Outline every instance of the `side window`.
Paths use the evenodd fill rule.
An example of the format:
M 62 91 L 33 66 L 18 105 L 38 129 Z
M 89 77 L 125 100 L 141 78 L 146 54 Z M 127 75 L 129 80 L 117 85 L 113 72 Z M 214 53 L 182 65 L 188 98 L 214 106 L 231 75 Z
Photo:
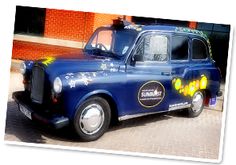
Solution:
M 194 39 L 192 43 L 192 59 L 206 59 L 207 57 L 208 52 L 207 54 L 207 48 L 203 41 L 202 41 L 198 39 Z
M 187 60 L 188 58 L 188 37 L 184 36 L 174 36 L 172 37 L 171 56 L 171 60 Z
M 168 45 L 168 40 L 167 36 L 163 35 L 145 35 L 142 40 L 138 46 L 136 50 L 135 55 L 138 56 L 137 61 L 167 61 Z

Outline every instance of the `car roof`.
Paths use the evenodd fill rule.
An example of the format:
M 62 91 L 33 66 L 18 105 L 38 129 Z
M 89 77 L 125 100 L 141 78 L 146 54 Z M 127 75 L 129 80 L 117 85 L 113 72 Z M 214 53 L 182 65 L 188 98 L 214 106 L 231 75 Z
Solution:
M 153 24 L 151 25 L 144 25 L 134 24 L 125 20 L 121 19 L 123 18 L 113 19 L 113 24 L 107 26 L 110 27 L 120 29 L 127 29 L 134 30 L 140 33 L 140 32 L 151 31 L 155 31 L 172 32 L 186 34 L 196 35 L 202 37 L 207 40 L 208 40 L 208 38 L 206 34 L 205 34 L 201 31 L 194 29 L 189 28 L 187 27 L 183 27 L 164 25 Z
M 150 30 L 155 30 L 166 31 L 170 31 L 174 32 L 177 27 L 176 26 L 172 26 L 160 25 L 139 25 L 141 26 L 143 31 Z
M 146 31 L 155 30 L 160 31 L 173 32 L 182 33 L 195 35 L 205 38 L 207 40 L 208 38 L 206 34 L 201 31 L 198 30 L 185 27 L 172 26 L 160 25 L 142 25 L 144 26 L 140 26 L 142 30 L 142 31 Z

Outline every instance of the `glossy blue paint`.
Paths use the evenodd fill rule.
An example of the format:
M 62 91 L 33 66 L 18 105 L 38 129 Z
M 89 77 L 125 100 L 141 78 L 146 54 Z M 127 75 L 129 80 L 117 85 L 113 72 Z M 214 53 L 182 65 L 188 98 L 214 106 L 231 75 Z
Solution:
M 62 92 L 57 96 L 62 100 L 66 116 L 73 120 L 76 111 L 83 101 L 92 96 L 102 94 L 107 95 L 113 99 L 116 104 L 118 113 L 118 117 L 129 115 L 163 111 L 168 111 L 170 105 L 180 103 L 191 103 L 191 97 L 180 95 L 173 87 L 172 80 L 176 77 L 180 77 L 187 82 L 198 78 L 203 74 L 207 76 L 208 80 L 207 91 L 208 89 L 211 98 L 215 98 L 220 86 L 220 72 L 216 67 L 210 56 L 205 60 L 191 60 L 191 48 L 190 46 L 188 60 L 184 61 L 171 61 L 169 57 L 166 62 L 140 62 L 132 63 L 133 50 L 135 49 L 142 35 L 149 33 L 157 33 L 169 35 L 169 39 L 174 34 L 180 33 L 180 34 L 188 36 L 191 42 L 191 38 L 200 38 L 206 43 L 205 37 L 201 36 L 201 33 L 178 31 L 177 27 L 169 26 L 142 26 L 138 27 L 135 41 L 129 46 L 132 48 L 125 56 L 116 58 L 110 56 L 99 54 L 93 54 L 93 52 L 80 51 L 78 54 L 59 56 L 51 63 L 47 65 L 44 65 L 42 60 L 37 61 L 38 64 L 44 66 L 46 75 L 49 82 L 50 88 L 52 88 L 54 79 L 58 77 L 61 79 L 63 87 L 62 88 Z M 141 105 L 138 99 L 138 94 L 141 87 L 149 81 L 156 81 L 162 84 L 164 88 L 164 97 L 158 105 L 151 107 L 145 107 Z M 26 61 L 27 70 L 30 74 L 33 65 L 34 65 L 32 61 Z M 111 27 L 101 28 L 104 29 L 114 29 Z M 170 57 L 170 50 L 167 55 Z

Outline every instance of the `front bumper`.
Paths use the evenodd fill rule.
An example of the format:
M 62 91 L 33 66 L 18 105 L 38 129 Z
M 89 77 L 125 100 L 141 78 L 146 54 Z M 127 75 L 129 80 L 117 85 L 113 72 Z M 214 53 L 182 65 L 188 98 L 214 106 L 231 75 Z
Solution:
M 14 92 L 12 96 L 15 101 L 18 105 L 18 110 L 22 112 L 25 116 L 34 121 L 36 121 L 54 128 L 57 129 L 59 129 L 68 125 L 69 125 L 69 118 L 59 114 L 50 113 L 50 110 L 42 109 L 44 108 L 39 106 L 34 103 L 32 103 L 28 95 L 24 91 L 20 91 L 18 92 Z

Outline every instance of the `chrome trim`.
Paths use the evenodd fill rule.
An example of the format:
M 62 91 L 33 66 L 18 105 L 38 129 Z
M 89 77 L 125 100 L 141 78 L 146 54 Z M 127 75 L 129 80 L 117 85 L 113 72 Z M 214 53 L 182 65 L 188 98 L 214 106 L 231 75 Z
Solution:
M 169 108 L 169 111 L 177 110 L 181 109 L 190 108 L 191 106 L 191 104 L 185 104 L 187 105 L 182 105 L 174 107 Z
M 45 88 L 45 68 L 37 63 L 33 66 L 32 71 L 31 77 L 30 92 L 30 97 L 33 102 L 40 104 L 42 104 L 44 100 Z
M 199 91 L 197 91 L 194 95 L 192 101 L 192 109 L 195 113 L 196 112 L 200 111 L 204 103 L 204 98 L 203 94 Z
M 182 109 L 186 108 L 190 108 L 191 106 L 191 104 L 186 104 L 188 105 L 181 106 L 174 108 L 169 109 L 167 110 L 154 112 L 142 113 L 131 115 L 126 115 L 118 117 L 118 120 L 121 121 L 122 121 L 134 118 L 145 116 L 155 114 L 166 112 L 168 112 Z
M 144 116 L 155 114 L 166 112 L 169 112 L 169 110 L 165 110 L 163 111 L 152 112 L 146 113 L 142 113 L 131 115 L 127 115 L 118 117 L 118 120 L 121 121 L 127 120 L 130 119 L 139 117 Z
M 83 109 L 80 118 L 79 125 L 82 132 L 88 135 L 92 135 L 96 133 L 100 130 L 104 123 L 105 118 L 104 115 L 104 111 L 102 107 L 98 104 L 91 104 L 89 105 Z

